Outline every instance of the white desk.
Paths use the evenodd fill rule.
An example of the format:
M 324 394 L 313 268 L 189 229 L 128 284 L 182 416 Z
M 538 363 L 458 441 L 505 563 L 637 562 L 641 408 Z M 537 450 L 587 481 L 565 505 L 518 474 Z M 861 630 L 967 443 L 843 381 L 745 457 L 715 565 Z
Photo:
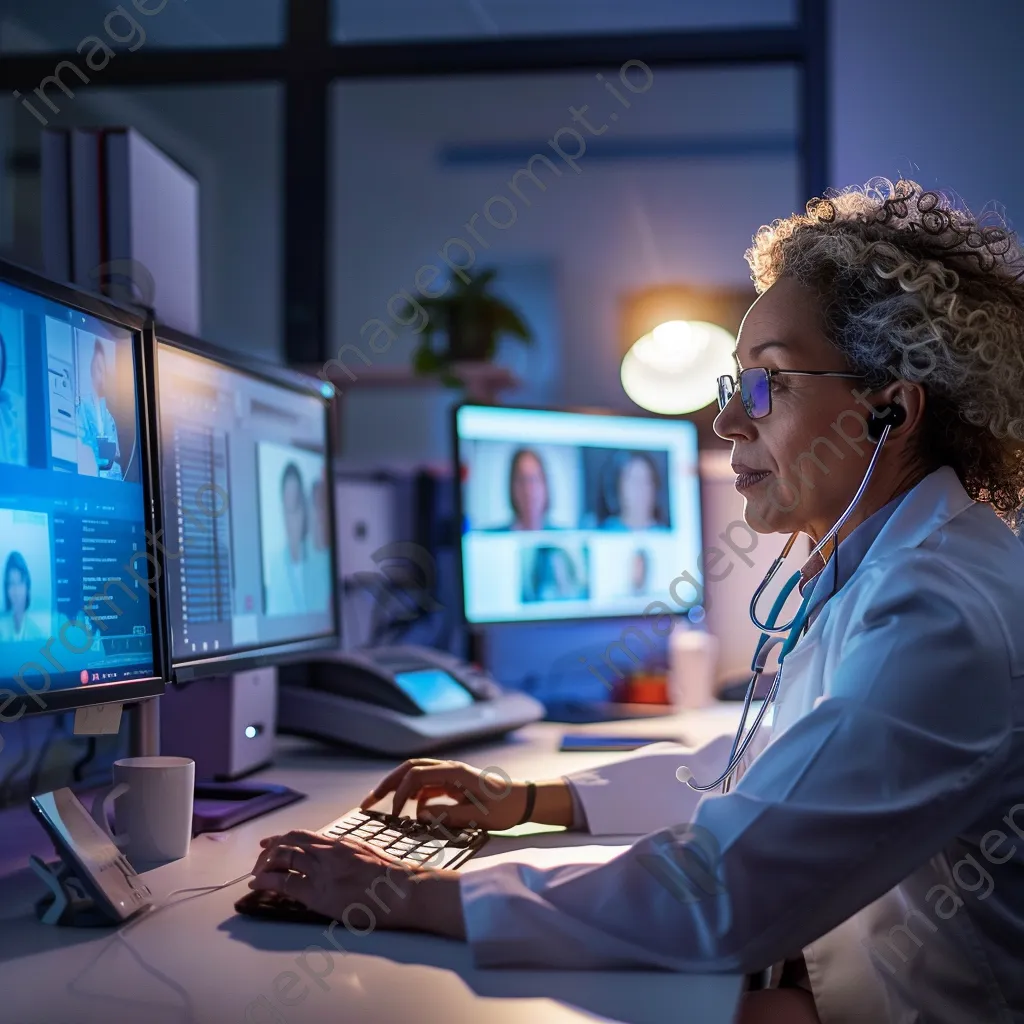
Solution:
M 357 939 L 340 927 L 334 932 L 347 953 L 335 951 L 324 938 L 322 926 L 263 921 L 235 915 L 232 902 L 247 890 L 244 882 L 161 910 L 119 937 L 113 931 L 48 927 L 36 922 L 31 904 L 42 888 L 24 864 L 26 852 L 51 853 L 43 831 L 19 809 L 0 825 L 0 835 L 17 821 L 19 834 L 39 838 L 32 851 L 8 839 L 0 858 L 0 1019 L 15 1024 L 310 1024 L 346 1022 L 365 1024 L 458 1024 L 479 1020 L 549 1024 L 602 1020 L 647 1024 L 731 1024 L 738 1004 L 742 978 L 656 972 L 572 972 L 475 969 L 466 944 L 431 936 L 381 931 Z M 158 900 L 175 889 L 222 882 L 252 868 L 261 837 L 296 827 L 317 828 L 356 804 L 393 762 L 342 757 L 322 746 L 285 739 L 278 764 L 262 776 L 310 794 L 308 799 L 222 834 L 195 838 L 188 858 L 147 872 L 146 879 Z M 541 723 L 520 731 L 511 740 L 466 749 L 452 755 L 477 765 L 498 765 L 514 777 L 546 778 L 607 761 L 607 754 L 558 754 L 556 747 L 564 726 Z M 698 715 L 583 728 L 654 735 L 680 729 L 690 743 L 730 730 L 738 717 L 731 705 Z M 629 842 L 629 838 L 554 833 L 517 839 L 494 837 L 479 857 L 517 847 Z M 301 961 L 306 948 L 317 944 L 331 951 L 331 959 L 314 949 Z M 279 975 L 292 970 L 297 980 Z

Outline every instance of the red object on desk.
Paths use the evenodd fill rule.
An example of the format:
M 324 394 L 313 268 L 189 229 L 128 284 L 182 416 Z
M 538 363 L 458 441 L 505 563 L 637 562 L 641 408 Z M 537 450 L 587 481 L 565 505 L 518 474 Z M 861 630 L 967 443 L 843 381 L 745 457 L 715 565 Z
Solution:
M 615 696 L 616 701 L 624 703 L 666 705 L 670 703 L 668 693 L 667 677 L 665 673 L 651 673 L 634 674 L 621 682 Z

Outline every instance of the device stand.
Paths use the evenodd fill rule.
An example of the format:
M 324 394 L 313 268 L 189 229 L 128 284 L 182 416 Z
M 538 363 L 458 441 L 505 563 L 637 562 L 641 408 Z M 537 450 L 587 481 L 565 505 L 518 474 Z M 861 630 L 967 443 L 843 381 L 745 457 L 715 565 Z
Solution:
M 138 703 L 131 718 L 131 734 L 130 738 L 131 756 L 156 756 L 160 754 L 160 698 L 152 698 Z
M 34 854 L 29 859 L 32 870 L 47 886 L 49 893 L 38 900 L 35 905 L 37 915 L 43 924 L 79 927 L 111 926 L 116 923 L 108 914 L 99 908 L 85 892 L 81 884 L 62 860 L 49 866 Z
M 304 794 L 277 784 L 238 781 L 239 777 L 256 771 L 270 763 L 274 752 L 277 706 L 277 674 L 275 668 L 265 668 L 205 679 L 167 689 L 158 725 L 161 747 L 168 753 L 192 758 L 196 765 L 193 835 L 225 830 L 303 798 Z

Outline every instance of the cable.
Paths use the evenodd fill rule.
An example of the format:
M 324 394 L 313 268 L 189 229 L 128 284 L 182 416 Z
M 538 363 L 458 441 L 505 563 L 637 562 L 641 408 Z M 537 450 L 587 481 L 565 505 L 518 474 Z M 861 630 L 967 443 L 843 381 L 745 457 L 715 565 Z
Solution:
M 117 933 L 118 937 L 123 937 L 124 933 L 143 921 L 147 920 L 160 911 L 180 904 L 203 895 L 229 887 L 250 877 L 254 874 L 250 871 L 227 881 L 211 885 L 183 888 L 168 893 L 164 900 L 136 918 L 127 922 L 119 928 Z M 186 893 L 194 894 L 183 899 L 171 902 L 171 898 Z
M 72 767 L 72 776 L 75 782 L 81 782 L 85 766 L 96 757 L 97 749 L 97 740 L 95 736 L 88 736 L 85 753 L 76 761 Z
M 123 924 L 83 970 L 68 984 L 69 991 L 95 999 L 94 993 L 77 991 L 76 986 L 83 975 L 95 965 L 107 950 L 117 943 L 121 943 L 144 970 L 156 977 L 179 995 L 184 1003 L 185 1021 L 192 1022 L 197 1020 L 192 999 L 188 991 L 176 981 L 145 960 L 133 946 L 124 937 L 125 933 L 143 921 L 147 920 L 160 910 L 182 903 L 203 894 L 225 888 L 249 877 L 253 873 L 249 872 L 228 881 L 208 886 L 192 887 L 174 890 L 165 897 L 164 901 Z M 193 893 L 184 899 L 172 903 L 170 898 L 183 893 Z

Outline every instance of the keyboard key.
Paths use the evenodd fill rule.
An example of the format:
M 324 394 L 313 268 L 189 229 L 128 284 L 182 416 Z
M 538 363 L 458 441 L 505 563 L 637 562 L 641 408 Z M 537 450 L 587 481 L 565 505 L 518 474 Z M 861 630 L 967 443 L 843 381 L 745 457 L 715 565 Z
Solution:
M 421 848 L 409 852 L 403 855 L 402 859 L 415 863 L 420 864 L 431 859 L 434 855 L 434 851 Z

